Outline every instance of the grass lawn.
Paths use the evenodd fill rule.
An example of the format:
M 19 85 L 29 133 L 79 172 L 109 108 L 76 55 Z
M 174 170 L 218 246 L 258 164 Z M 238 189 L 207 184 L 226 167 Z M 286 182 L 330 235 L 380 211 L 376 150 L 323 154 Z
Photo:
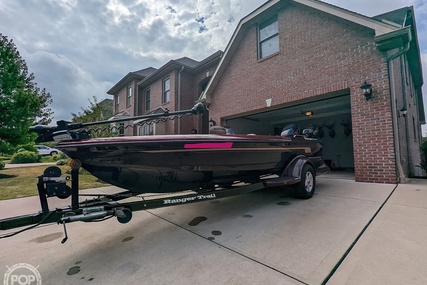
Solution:
M 47 166 L 29 166 L 25 167 L 20 167 L 0 170 L 0 200 L 11 199 L 38 195 L 37 188 L 37 177 L 42 175 Z M 97 181 L 97 178 L 89 174 L 79 174 L 79 188 L 80 190 L 99 187 L 108 186 L 109 184 L 102 183 Z M 61 169 L 64 176 L 69 167 L 64 165 L 65 166 L 59 166 Z M 71 182 L 67 182 L 68 186 L 71 186 Z

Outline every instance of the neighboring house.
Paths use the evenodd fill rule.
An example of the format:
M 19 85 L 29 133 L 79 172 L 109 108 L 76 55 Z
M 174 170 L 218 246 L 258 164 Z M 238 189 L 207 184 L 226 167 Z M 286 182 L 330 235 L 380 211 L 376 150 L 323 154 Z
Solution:
M 137 83 L 151 74 L 157 70 L 154 68 L 150 67 L 134 72 L 130 72 L 111 88 L 107 93 L 114 96 L 114 115 L 112 119 L 121 119 L 123 118 L 137 115 L 136 108 L 136 99 L 137 93 L 134 91 L 138 89 Z M 127 126 L 131 126 L 132 122 L 126 122 L 122 123 L 119 123 L 119 126 L 115 126 L 119 129 L 119 135 L 133 135 L 133 128 L 129 127 L 125 128 Z
M 320 131 L 318 135 L 324 147 L 324 158 L 333 169 L 354 169 L 356 181 L 390 183 L 403 182 L 406 177 L 417 176 L 424 174 L 418 166 L 420 162 L 421 124 L 425 124 L 425 119 L 421 89 L 423 83 L 419 48 L 413 8 L 407 7 L 371 18 L 317 0 L 270 0 L 240 21 L 205 92 L 200 98 L 210 108 L 210 117 L 219 124 L 230 126 L 236 133 L 279 134 L 287 123 L 297 123 L 302 129 L 310 125 L 317 125 Z M 367 92 L 365 97 L 363 87 Z
M 127 75 L 112 88 L 107 93 L 115 96 L 115 117 L 120 117 L 149 114 L 154 113 L 163 113 L 167 108 L 170 112 L 191 109 L 200 95 L 205 89 L 216 68 L 222 55 L 222 51 L 218 51 L 199 62 L 186 57 L 170 61 L 158 69 L 150 68 L 145 69 L 135 72 L 131 72 Z M 194 129 L 199 133 L 208 132 L 208 114 L 198 117 L 192 116 L 184 117 L 157 123 L 136 125 L 132 128 L 125 128 L 123 135 L 148 135 L 171 134 L 182 134 L 191 133 Z M 134 124 L 139 122 L 126 122 L 123 126 Z

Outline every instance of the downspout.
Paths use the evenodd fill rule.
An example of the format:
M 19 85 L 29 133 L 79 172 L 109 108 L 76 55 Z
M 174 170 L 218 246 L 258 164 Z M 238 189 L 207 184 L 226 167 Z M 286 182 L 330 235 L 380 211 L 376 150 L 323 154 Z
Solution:
M 393 68 L 392 61 L 398 57 L 404 54 L 409 50 L 410 46 L 410 42 L 408 40 L 407 46 L 395 54 L 387 58 L 387 67 L 390 87 L 392 119 L 395 154 L 396 165 L 398 172 L 398 183 L 400 183 L 406 178 L 403 169 L 400 158 L 400 146 L 398 134 L 398 126 L 397 122 L 398 118 L 397 114 L 396 97 L 396 91 L 394 85 L 394 78 L 391 71 Z
M 407 91 L 406 87 L 407 71 L 405 62 L 405 58 L 400 58 L 400 69 L 402 85 L 402 91 L 403 105 L 402 109 L 408 109 L 407 102 Z M 406 147 L 407 157 L 408 173 L 411 174 L 412 172 L 411 163 L 412 165 L 412 159 L 410 150 L 409 137 L 409 120 L 408 115 L 404 115 L 402 114 L 404 121 L 405 127 L 405 131 Z
M 138 96 L 138 88 L 136 83 L 134 81 L 133 83 L 133 94 L 134 106 L 134 110 L 133 114 L 134 116 L 141 115 L 138 112 Z M 132 128 L 133 134 L 134 136 L 137 135 L 137 130 L 134 128 Z M 133 122 L 132 123 L 133 125 Z
M 178 73 L 178 90 L 177 107 L 177 111 L 180 111 L 181 109 L 181 73 L 184 69 L 184 67 L 183 65 Z M 178 134 L 181 134 L 181 123 L 180 121 L 181 117 L 178 117 L 177 120 L 178 130 Z

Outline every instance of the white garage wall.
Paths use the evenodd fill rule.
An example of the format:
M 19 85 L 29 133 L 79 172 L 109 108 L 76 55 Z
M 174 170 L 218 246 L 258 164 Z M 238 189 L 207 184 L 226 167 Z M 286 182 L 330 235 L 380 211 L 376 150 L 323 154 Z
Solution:
M 345 136 L 343 123 L 347 123 L 351 122 L 350 113 L 346 115 L 341 115 L 324 118 L 316 118 L 315 115 L 309 118 L 299 121 L 284 123 L 277 125 L 271 125 L 267 122 L 241 118 L 227 121 L 227 126 L 231 127 L 236 134 L 246 134 L 269 135 L 274 135 L 274 128 L 282 128 L 289 123 L 295 123 L 300 127 L 301 131 L 312 124 L 319 126 L 320 125 L 324 125 L 322 128 L 324 133 L 323 137 L 319 139 L 323 146 L 323 156 L 324 160 L 330 160 L 332 165 L 336 168 L 354 168 L 353 141 L 353 135 Z M 335 132 L 335 137 L 330 137 L 328 129 L 326 125 L 330 126 L 334 124 L 333 129 Z

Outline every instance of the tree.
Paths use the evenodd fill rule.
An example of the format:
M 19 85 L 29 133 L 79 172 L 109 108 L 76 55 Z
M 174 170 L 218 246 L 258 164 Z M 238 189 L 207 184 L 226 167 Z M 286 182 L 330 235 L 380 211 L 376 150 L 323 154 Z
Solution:
M 82 112 L 75 113 L 71 113 L 72 117 L 72 123 L 83 123 L 100 121 L 107 120 L 113 116 L 113 108 L 111 99 L 106 99 L 100 102 L 99 103 L 96 96 L 92 96 L 93 100 L 88 99 L 89 103 L 89 107 L 85 108 L 81 107 Z
M 32 137 L 29 133 L 29 127 L 35 123 L 42 124 L 47 124 L 51 122 L 52 110 L 47 106 L 52 103 L 51 95 L 44 89 L 40 90 L 34 81 L 35 77 L 33 73 L 29 74 L 27 65 L 24 59 L 22 59 L 14 43 L 5 36 L 0 33 L 0 151 L 14 146 L 28 142 Z
M 89 103 L 89 107 L 85 108 L 81 107 L 82 112 L 75 113 L 71 113 L 72 117 L 72 123 L 85 123 L 101 121 L 107 120 L 113 116 L 113 100 L 109 99 L 105 99 L 99 103 L 96 96 L 92 96 L 93 100 L 88 99 Z M 105 125 L 101 125 L 93 127 L 91 132 L 93 136 L 102 137 L 111 136 L 116 133 L 111 131 L 108 124 L 107 125 L 103 124 Z M 97 129 L 97 131 L 93 130 Z

